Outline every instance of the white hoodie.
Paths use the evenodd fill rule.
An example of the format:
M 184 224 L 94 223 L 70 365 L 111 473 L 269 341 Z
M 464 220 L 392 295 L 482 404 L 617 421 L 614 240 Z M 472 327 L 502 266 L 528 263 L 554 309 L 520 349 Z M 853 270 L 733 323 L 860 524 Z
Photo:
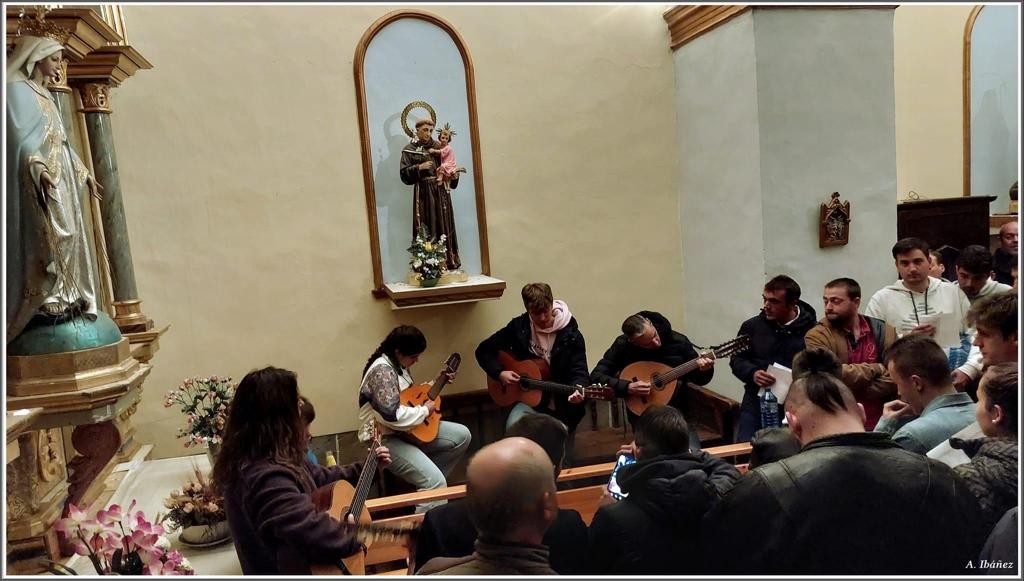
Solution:
M 917 293 L 906 288 L 900 280 L 879 290 L 872 296 L 864 313 L 865 315 L 881 319 L 895 328 L 899 336 L 905 335 L 918 325 L 920 317 L 924 315 L 939 315 L 940 332 L 935 339 L 941 340 L 940 335 L 948 338 L 941 346 L 947 349 L 961 346 L 959 334 L 968 332 L 965 320 L 970 304 L 967 297 L 956 284 L 947 283 L 933 277 L 929 277 L 929 285 L 925 293 Z M 957 338 L 953 343 L 954 334 Z
M 1011 286 L 1001 283 L 989 278 L 977 294 L 973 297 L 968 297 L 971 304 L 984 297 L 992 294 L 996 294 L 1012 290 Z

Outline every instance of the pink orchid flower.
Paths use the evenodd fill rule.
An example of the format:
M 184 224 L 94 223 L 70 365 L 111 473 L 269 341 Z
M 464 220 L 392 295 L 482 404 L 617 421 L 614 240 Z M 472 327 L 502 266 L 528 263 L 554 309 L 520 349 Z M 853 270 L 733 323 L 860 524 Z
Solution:
M 76 531 L 84 521 L 88 519 L 87 514 L 72 503 L 68 504 L 68 516 L 59 520 L 55 528 L 59 531 L 69 536 L 74 535 Z
M 106 525 L 112 525 L 122 520 L 123 516 L 121 507 L 117 504 L 113 504 L 105 510 L 97 511 L 96 520 Z
M 75 553 L 82 556 L 88 556 L 90 553 L 89 547 L 84 542 L 79 539 L 75 539 L 71 543 Z

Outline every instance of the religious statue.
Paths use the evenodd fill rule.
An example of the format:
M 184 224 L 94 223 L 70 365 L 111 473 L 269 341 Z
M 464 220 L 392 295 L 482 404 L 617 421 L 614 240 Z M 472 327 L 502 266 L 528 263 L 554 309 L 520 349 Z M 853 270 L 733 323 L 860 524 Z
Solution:
M 413 186 L 413 205 L 412 238 L 422 233 L 429 239 L 439 239 L 442 235 L 446 236 L 447 247 L 445 267 L 447 271 L 455 271 L 461 268 L 450 190 L 458 186 L 458 171 L 454 169 L 450 172 L 442 167 L 445 161 L 441 152 L 447 144 L 433 140 L 435 121 L 425 118 L 416 121 L 414 137 L 402 151 L 400 163 L 400 177 L 404 184 Z M 454 167 L 454 157 L 448 145 L 451 164 Z M 446 126 L 449 141 L 451 136 L 450 129 Z
M 7 69 L 7 170 L 6 174 L 7 248 L 7 343 L 16 338 L 34 317 L 41 316 L 56 322 L 64 322 L 82 316 L 95 321 L 97 314 L 96 271 L 83 212 L 86 193 L 99 198 L 100 187 L 69 143 L 54 97 L 46 87 L 59 73 L 68 32 L 43 20 L 44 12 L 37 12 L 35 18 L 23 19 Z

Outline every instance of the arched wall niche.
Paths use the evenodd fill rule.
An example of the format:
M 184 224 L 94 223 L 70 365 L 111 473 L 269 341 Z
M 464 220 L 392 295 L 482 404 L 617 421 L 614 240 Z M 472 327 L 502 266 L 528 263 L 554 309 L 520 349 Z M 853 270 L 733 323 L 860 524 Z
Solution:
M 965 23 L 963 66 L 963 195 L 997 195 L 992 207 L 992 212 L 1004 212 L 1008 206 L 1010 185 L 1019 179 L 1016 168 L 1019 155 L 1019 139 L 1017 111 L 1019 84 L 1019 56 L 1017 50 L 1019 31 L 1019 5 L 989 5 L 974 7 Z
M 399 172 L 402 150 L 409 145 L 416 118 L 429 116 L 429 111 L 421 106 L 413 107 L 404 120 L 403 112 L 411 104 L 422 100 L 436 113 L 437 129 L 449 123 L 456 133 L 451 143 L 458 165 L 467 169 L 451 193 L 462 270 L 471 277 L 468 283 L 416 290 L 421 296 L 432 295 L 431 303 L 470 300 L 500 296 L 505 283 L 490 278 L 491 267 L 489 259 L 484 196 L 484 175 L 480 152 L 473 60 L 463 39 L 450 23 L 435 15 L 420 10 L 401 10 L 384 15 L 370 26 L 359 41 L 354 58 L 354 76 L 360 132 L 363 173 L 373 271 L 374 296 L 390 296 L 397 306 L 414 306 L 400 304 L 395 289 L 406 287 L 409 265 L 408 249 L 413 237 L 413 186 L 402 183 Z M 488 288 L 485 296 L 479 294 L 481 284 Z

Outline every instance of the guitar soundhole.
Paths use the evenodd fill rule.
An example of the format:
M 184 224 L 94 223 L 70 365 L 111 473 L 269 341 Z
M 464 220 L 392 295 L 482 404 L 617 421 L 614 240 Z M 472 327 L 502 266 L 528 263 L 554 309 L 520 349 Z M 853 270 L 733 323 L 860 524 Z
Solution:
M 652 376 L 651 383 L 655 390 L 659 391 L 663 390 L 665 386 L 663 384 L 659 376 L 655 375 L 656 376 Z

